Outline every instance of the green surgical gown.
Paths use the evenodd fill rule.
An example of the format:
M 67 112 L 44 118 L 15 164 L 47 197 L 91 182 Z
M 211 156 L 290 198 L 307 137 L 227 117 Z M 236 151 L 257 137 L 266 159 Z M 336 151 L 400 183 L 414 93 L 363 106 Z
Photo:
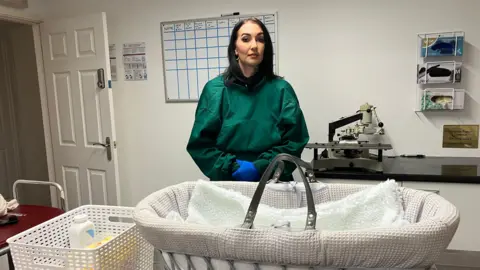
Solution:
M 200 170 L 212 181 L 233 181 L 232 173 L 238 168 L 237 159 L 253 162 L 258 171 L 262 175 L 272 159 L 280 153 L 287 153 L 299 157 L 310 138 L 306 123 L 296 95 L 291 85 L 284 79 L 263 80 L 253 88 L 249 89 L 245 86 L 237 84 L 232 84 L 227 87 L 222 76 L 218 76 L 206 84 L 200 96 L 195 115 L 195 120 L 187 146 L 187 150 Z M 295 165 L 287 161 L 284 172 L 281 177 L 282 180 L 291 180 Z

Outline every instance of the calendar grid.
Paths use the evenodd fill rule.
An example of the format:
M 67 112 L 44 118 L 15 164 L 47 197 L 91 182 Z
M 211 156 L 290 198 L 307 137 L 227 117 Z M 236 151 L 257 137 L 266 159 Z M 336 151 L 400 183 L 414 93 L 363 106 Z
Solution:
M 174 39 L 175 55 L 175 61 L 178 62 L 178 57 L 177 44 L 176 35 L 176 31 L 175 29 L 174 35 Z M 179 75 L 177 71 L 176 73 L 177 82 L 177 86 L 179 85 Z M 177 87 L 178 89 L 177 88 L 178 96 L 180 96 L 180 87 Z
M 199 85 L 198 76 L 198 72 L 197 70 L 196 77 L 196 86 L 197 97 L 199 97 Z M 197 47 L 198 49 L 197 44 L 196 35 L 195 26 L 193 31 L 194 35 L 194 45 L 196 49 Z M 198 68 L 198 61 L 197 50 L 195 49 L 195 68 Z M 187 58 L 188 60 L 188 56 L 187 54 Z
M 228 66 L 228 44 L 231 37 L 231 32 L 236 23 L 245 17 L 232 16 L 207 19 L 201 19 L 176 22 L 162 23 L 162 41 L 163 47 L 162 52 L 164 65 L 165 90 L 167 102 L 184 101 L 197 101 L 201 94 L 203 87 L 208 81 L 221 74 Z M 266 25 L 271 34 L 275 53 L 276 35 L 276 15 L 258 15 L 257 17 Z
M 189 100 L 190 98 L 190 86 L 188 70 L 189 70 L 188 65 L 188 61 L 189 60 L 186 60 L 186 66 L 187 72 L 186 70 L 187 74 L 187 83 L 188 95 Z M 187 40 L 185 37 L 184 43 L 185 49 L 186 47 L 187 48 Z M 185 51 L 186 57 L 186 59 L 189 59 L 188 58 L 188 53 L 187 49 Z M 187 31 L 185 31 L 185 36 L 186 38 Z
M 216 33 L 217 37 L 217 53 L 219 57 L 217 58 L 218 66 L 218 71 L 219 75 L 221 73 L 220 68 L 220 47 L 219 49 L 220 43 L 220 38 L 221 38 L 219 34 L 218 20 L 217 23 Z

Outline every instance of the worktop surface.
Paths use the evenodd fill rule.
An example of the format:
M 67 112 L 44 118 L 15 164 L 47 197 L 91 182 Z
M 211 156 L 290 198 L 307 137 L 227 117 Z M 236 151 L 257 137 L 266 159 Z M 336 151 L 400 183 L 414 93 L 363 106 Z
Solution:
M 472 157 L 428 157 L 420 158 L 398 157 L 389 157 L 385 156 L 383 159 L 384 173 L 339 170 L 337 171 L 315 171 L 316 178 L 348 179 L 369 180 L 385 180 L 389 178 L 398 181 L 411 181 L 434 182 L 465 183 L 480 184 L 480 158 Z

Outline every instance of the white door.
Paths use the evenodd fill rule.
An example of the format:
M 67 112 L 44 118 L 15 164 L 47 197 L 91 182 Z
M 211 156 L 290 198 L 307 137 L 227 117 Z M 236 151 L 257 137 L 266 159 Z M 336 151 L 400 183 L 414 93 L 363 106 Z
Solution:
M 66 206 L 71 209 L 83 204 L 118 205 L 120 200 L 116 149 L 112 91 L 109 86 L 111 77 L 109 62 L 109 53 L 106 16 L 104 12 L 81 17 L 60 19 L 43 23 L 41 27 L 42 43 L 49 114 L 50 118 L 56 181 L 64 187 L 67 199 Z

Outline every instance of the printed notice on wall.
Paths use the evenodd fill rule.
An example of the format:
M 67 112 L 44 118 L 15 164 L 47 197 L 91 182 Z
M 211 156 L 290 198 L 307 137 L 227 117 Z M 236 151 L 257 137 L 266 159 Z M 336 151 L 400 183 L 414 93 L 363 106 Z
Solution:
M 110 44 L 109 47 L 109 57 L 110 61 L 111 79 L 113 81 L 117 81 L 117 71 L 116 52 L 116 45 L 114 44 Z
M 123 61 L 125 72 L 125 81 L 138 81 L 147 80 L 147 75 L 146 52 L 146 47 L 145 42 L 139 42 L 137 43 L 127 43 L 123 45 Z

